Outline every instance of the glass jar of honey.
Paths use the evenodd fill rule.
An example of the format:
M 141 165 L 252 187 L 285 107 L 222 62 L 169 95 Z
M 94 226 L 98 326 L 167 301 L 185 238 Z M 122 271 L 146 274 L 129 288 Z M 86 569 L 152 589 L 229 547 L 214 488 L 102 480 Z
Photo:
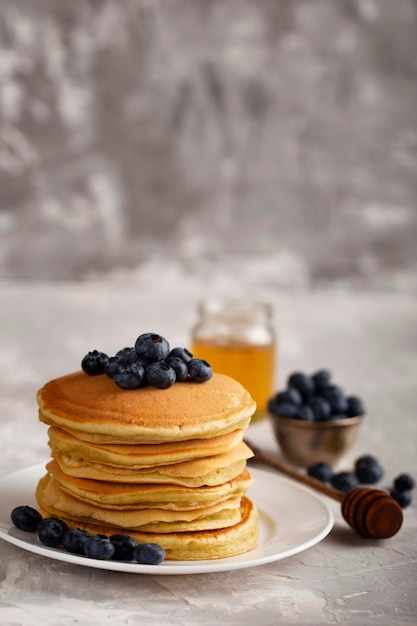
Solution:
M 191 351 L 195 357 L 205 359 L 215 372 L 226 374 L 238 380 L 249 392 L 257 404 L 257 410 L 251 421 L 259 420 L 266 415 L 267 403 L 274 391 L 276 356 L 276 339 L 272 324 L 273 306 L 265 302 L 235 299 L 211 299 L 200 302 L 198 308 L 199 318 L 192 331 Z

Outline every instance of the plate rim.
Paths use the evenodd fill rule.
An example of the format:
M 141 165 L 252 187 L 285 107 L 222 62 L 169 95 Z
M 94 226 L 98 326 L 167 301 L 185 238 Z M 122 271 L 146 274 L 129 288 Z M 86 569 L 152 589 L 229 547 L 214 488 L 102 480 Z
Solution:
M 157 566 L 110 560 L 97 560 L 69 553 L 60 548 L 50 548 L 34 541 L 34 534 L 29 534 L 32 541 L 25 539 L 25 533 L 14 528 L 11 520 L 7 523 L 5 519 L 6 514 L 10 517 L 11 511 L 6 511 L 2 502 L 2 490 L 18 479 L 28 475 L 33 482 L 41 477 L 46 470 L 45 462 L 21 468 L 0 477 L 0 539 L 37 555 L 72 564 L 111 571 L 136 574 L 173 575 L 209 573 L 245 569 L 288 558 L 312 547 L 321 541 L 330 533 L 334 523 L 333 513 L 324 500 L 310 488 L 278 473 L 252 466 L 248 467 L 255 482 L 248 492 L 259 511 L 260 521 L 262 516 L 271 517 L 276 521 L 276 517 L 257 500 L 256 485 L 268 481 L 285 486 L 296 493 L 301 494 L 322 509 L 323 521 L 316 533 L 312 533 L 310 538 L 287 549 L 250 557 L 262 548 L 262 541 L 252 550 L 241 555 L 209 560 L 165 561 Z M 32 493 L 29 505 L 36 506 L 34 488 Z M 16 535 L 10 534 L 11 529 Z

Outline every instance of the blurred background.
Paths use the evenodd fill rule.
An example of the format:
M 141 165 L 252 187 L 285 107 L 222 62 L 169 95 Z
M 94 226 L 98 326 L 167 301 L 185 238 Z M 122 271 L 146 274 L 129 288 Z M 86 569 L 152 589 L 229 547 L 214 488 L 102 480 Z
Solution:
M 178 283 L 182 280 L 258 284 L 271 288 L 336 286 L 355 289 L 417 291 L 417 5 L 416 0 L 70 0 L 0 0 L 0 280 L 9 281 L 157 280 L 162 276 Z

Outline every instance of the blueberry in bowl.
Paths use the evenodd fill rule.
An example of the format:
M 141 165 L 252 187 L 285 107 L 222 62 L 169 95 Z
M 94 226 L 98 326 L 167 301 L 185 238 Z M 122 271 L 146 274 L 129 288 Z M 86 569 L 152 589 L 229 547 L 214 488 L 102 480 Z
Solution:
M 276 440 L 286 460 L 295 465 L 306 468 L 318 462 L 325 462 L 332 466 L 336 464 L 354 444 L 365 416 L 365 404 L 359 396 L 347 394 L 341 386 L 333 382 L 330 370 L 321 369 L 309 375 L 299 371 L 289 374 L 286 388 L 281 390 L 269 399 L 268 411 Z

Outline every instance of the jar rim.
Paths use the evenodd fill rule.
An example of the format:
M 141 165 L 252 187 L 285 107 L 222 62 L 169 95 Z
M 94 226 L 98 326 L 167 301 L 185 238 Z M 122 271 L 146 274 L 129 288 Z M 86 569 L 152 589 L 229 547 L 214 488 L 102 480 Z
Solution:
M 255 299 L 246 299 L 234 297 L 212 297 L 201 300 L 198 305 L 198 309 L 202 315 L 222 316 L 231 317 L 250 317 L 259 315 L 268 319 L 272 317 L 273 309 L 272 304 L 267 301 Z

